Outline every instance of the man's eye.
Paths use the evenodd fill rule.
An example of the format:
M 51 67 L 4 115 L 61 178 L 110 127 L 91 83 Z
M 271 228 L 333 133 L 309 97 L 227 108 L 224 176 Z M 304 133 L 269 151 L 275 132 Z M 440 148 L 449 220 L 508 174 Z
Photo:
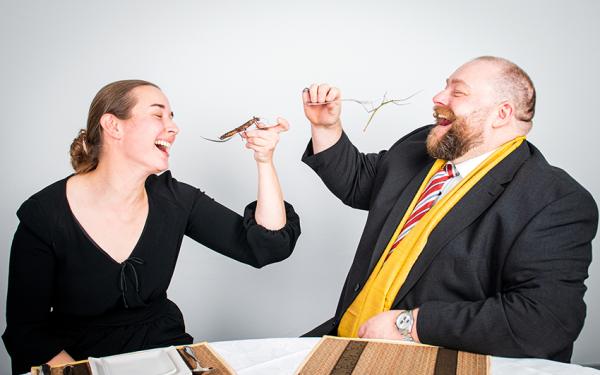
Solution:
M 458 90 L 454 90 L 453 93 L 454 96 L 463 96 L 466 94 L 463 92 Z
M 161 114 L 155 114 L 153 115 L 161 119 L 163 118 L 163 115 Z

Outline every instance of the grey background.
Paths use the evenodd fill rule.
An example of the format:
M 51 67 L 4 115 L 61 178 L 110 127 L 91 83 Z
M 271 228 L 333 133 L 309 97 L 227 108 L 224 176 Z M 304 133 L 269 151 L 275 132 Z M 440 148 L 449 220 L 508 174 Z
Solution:
M 346 97 L 365 99 L 387 96 L 398 98 L 423 90 L 405 107 L 384 106 L 366 133 L 361 130 L 368 117 L 357 105 L 344 104 L 343 119 L 348 136 L 364 151 L 379 151 L 412 129 L 431 121 L 431 97 L 444 86 L 444 81 L 459 65 L 474 57 L 487 54 L 504 56 L 520 64 L 531 76 L 538 89 L 538 104 L 534 127 L 529 137 L 553 164 L 565 169 L 596 197 L 600 198 L 598 172 L 592 172 L 598 136 L 597 117 L 600 57 L 598 45 L 600 5 L 598 1 L 429 1 L 257 1 L 128 1 L 2 1 L 0 7 L 0 120 L 3 136 L 0 166 L 4 176 L 0 203 L 0 328 L 3 332 L 9 248 L 18 221 L 14 212 L 27 197 L 71 172 L 67 150 L 78 129 L 84 126 L 90 100 L 102 85 L 119 79 L 140 78 L 158 83 L 171 100 L 181 132 L 172 150 L 171 169 L 175 177 L 198 187 L 238 213 L 256 194 L 256 172 L 251 153 L 237 140 L 220 145 L 201 140 L 200 135 L 214 137 L 254 116 L 285 116 L 291 123 L 291 130 L 283 135 L 275 159 L 287 201 L 293 203 L 301 216 L 303 233 L 290 260 L 258 270 L 231 261 L 186 238 L 168 295 L 182 308 L 189 331 L 197 341 L 297 336 L 331 316 L 367 214 L 341 205 L 299 159 L 309 138 L 309 128 L 302 111 L 300 90 L 311 82 L 329 82 L 340 87 Z M 594 259 L 587 282 L 588 315 L 584 329 L 576 343 L 573 362 L 598 363 L 600 323 L 600 264 Z M 9 358 L 0 344 L 0 374 L 9 372 Z

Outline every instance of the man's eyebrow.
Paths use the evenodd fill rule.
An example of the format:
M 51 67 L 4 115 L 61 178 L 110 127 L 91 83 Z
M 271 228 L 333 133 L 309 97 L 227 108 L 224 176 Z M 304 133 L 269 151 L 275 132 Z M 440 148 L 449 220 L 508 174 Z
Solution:
M 165 109 L 165 106 L 162 104 L 155 103 L 155 104 L 150 105 L 151 107 L 154 106 L 158 107 L 162 109 Z M 174 117 L 174 113 L 172 111 L 170 114 L 171 119 L 172 118 Z
M 454 78 L 450 80 L 447 79 L 446 81 L 448 85 L 448 83 L 456 84 L 460 84 L 466 86 L 468 88 L 470 88 L 470 86 L 464 81 L 460 79 Z

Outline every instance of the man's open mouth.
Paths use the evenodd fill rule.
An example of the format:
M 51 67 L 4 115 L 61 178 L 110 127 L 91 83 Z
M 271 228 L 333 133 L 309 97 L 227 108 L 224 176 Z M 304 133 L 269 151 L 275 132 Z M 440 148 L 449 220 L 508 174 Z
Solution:
M 449 126 L 456 118 L 456 117 L 453 112 L 449 109 L 445 107 L 434 107 L 434 110 L 433 115 L 436 120 L 436 124 L 442 126 Z

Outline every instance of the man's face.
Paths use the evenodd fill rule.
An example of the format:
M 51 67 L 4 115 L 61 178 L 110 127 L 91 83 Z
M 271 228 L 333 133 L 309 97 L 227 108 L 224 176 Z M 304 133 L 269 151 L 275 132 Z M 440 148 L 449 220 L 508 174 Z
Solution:
M 434 116 L 436 120 L 436 126 L 430 130 L 427 140 L 427 150 L 430 156 L 441 159 L 456 161 L 473 149 L 486 144 L 486 135 L 490 126 L 495 106 L 493 80 L 498 68 L 489 62 L 479 61 L 473 61 L 462 66 L 448 78 L 445 89 L 439 93 L 433 98 L 434 106 Z

